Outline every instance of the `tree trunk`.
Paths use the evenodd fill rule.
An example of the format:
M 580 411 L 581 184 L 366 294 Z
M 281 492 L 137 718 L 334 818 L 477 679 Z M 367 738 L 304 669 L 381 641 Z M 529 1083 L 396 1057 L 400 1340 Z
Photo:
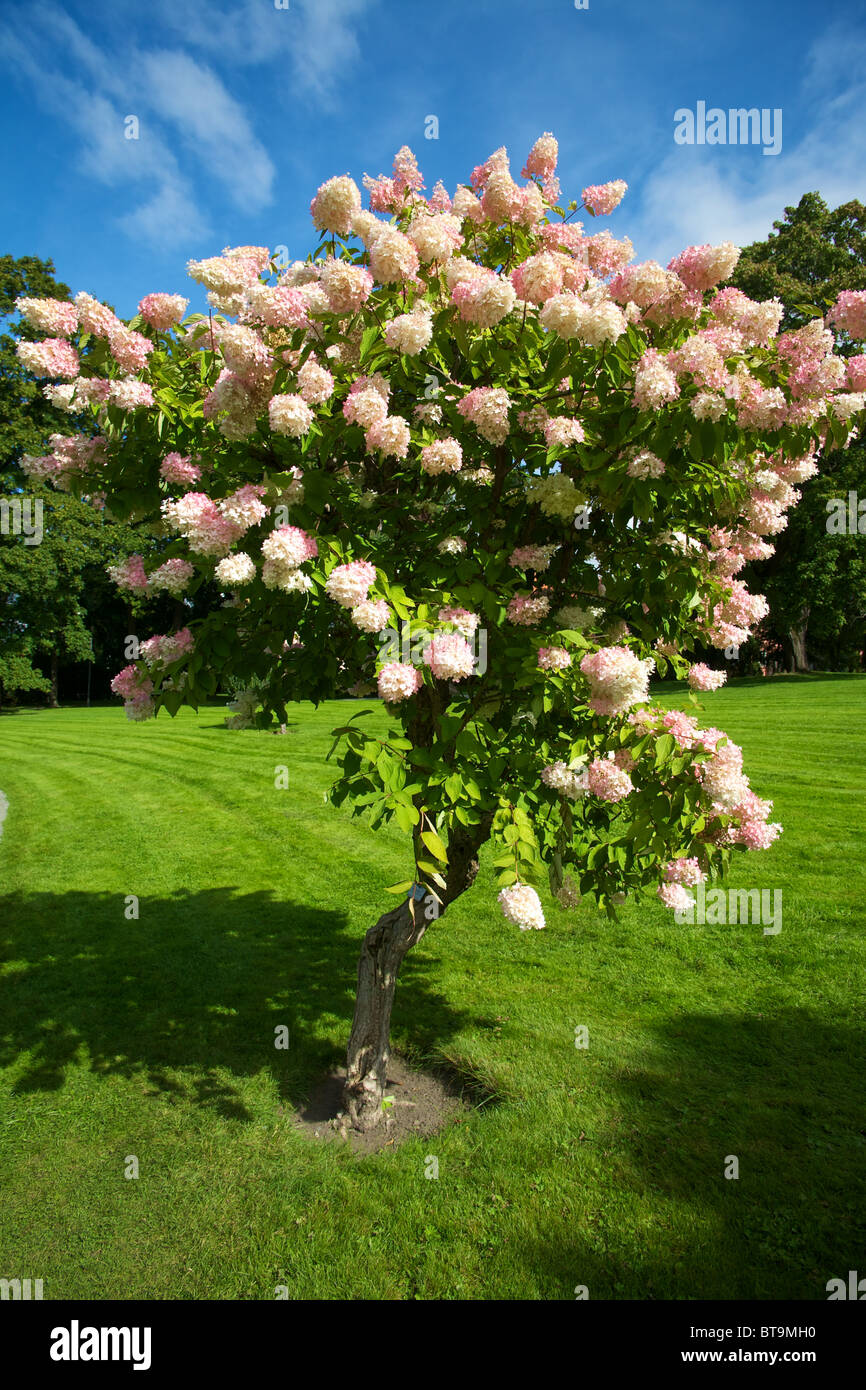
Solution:
M 345 1107 L 354 1128 L 365 1132 L 378 1125 L 382 1118 L 387 1066 L 390 1055 L 390 1023 L 398 973 L 405 955 L 420 941 L 433 918 L 442 914 L 447 906 L 471 886 L 478 871 L 477 852 L 489 835 L 492 814 L 477 827 L 452 833 L 449 842 L 445 889 L 436 889 L 441 898 L 441 906 L 422 884 L 423 898 L 414 900 L 414 916 L 408 898 L 384 915 L 366 932 L 358 967 L 358 983 L 353 1023 L 347 1051 L 347 1074 L 345 1090 Z
M 49 698 L 49 708 L 59 708 L 58 690 L 59 658 L 55 651 L 51 656 L 50 665 L 50 678 L 51 684 Z
M 792 671 L 805 671 L 809 669 L 808 664 L 806 645 L 806 638 L 810 608 L 806 605 L 799 616 L 798 624 L 790 627 L 788 635 L 791 647 Z
M 353 1126 L 360 1130 L 371 1130 L 380 1122 L 390 1047 L 390 1022 L 398 972 L 404 956 L 422 937 L 428 924 L 423 903 L 416 902 L 414 922 L 407 901 L 385 914 L 366 932 L 358 967 L 358 982 L 353 1025 L 347 1051 L 346 1108 Z

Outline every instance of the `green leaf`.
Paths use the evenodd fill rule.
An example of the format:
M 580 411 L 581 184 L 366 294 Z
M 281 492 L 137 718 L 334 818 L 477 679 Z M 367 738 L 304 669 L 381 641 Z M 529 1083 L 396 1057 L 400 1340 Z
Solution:
M 420 819 L 420 814 L 415 807 L 397 803 L 395 810 L 396 819 L 401 829 L 406 833 L 411 833 L 417 823 Z
M 390 894 L 401 895 L 411 889 L 413 885 L 413 880 L 406 880 L 388 887 L 384 890 Z
M 463 780 L 460 775 L 456 773 L 452 773 L 446 778 L 445 785 L 445 791 L 451 801 L 458 801 L 463 791 Z
M 655 748 L 655 763 L 658 767 L 667 760 L 673 752 L 676 746 L 676 741 L 673 735 L 666 732 L 659 737 L 656 741 Z
M 437 859 L 444 863 L 448 862 L 446 848 L 439 836 L 434 831 L 422 831 L 420 838 L 429 851 L 436 856 Z

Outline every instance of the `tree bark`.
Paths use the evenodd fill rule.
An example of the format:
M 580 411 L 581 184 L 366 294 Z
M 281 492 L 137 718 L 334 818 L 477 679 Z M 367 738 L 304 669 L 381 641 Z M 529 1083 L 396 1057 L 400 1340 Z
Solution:
M 365 1132 L 377 1126 L 383 1117 L 383 1102 L 390 1051 L 390 1025 L 398 972 L 407 952 L 421 940 L 434 916 L 442 914 L 450 902 L 471 886 L 478 871 L 477 852 L 489 835 L 492 815 L 478 826 L 452 835 L 449 842 L 445 889 L 437 889 L 442 901 L 435 911 L 429 906 L 436 901 L 422 883 L 424 898 L 414 900 L 414 917 L 408 899 L 384 914 L 365 934 L 358 967 L 358 982 L 353 1023 L 347 1051 L 347 1074 L 344 1098 L 346 1111 L 354 1128 Z
M 59 662 L 58 654 L 55 651 L 51 656 L 50 663 L 50 678 L 51 684 L 49 696 L 49 708 L 59 708 L 58 690 Z
M 792 672 L 809 670 L 806 645 L 806 638 L 810 609 L 807 605 L 800 614 L 798 624 L 791 626 L 788 634 L 791 648 Z
M 381 1120 L 387 1065 L 390 1054 L 390 1023 L 398 971 L 405 955 L 422 937 L 428 924 L 423 903 L 415 902 L 415 918 L 413 922 L 408 900 L 383 915 L 366 933 L 358 966 L 358 981 L 353 1024 L 347 1051 L 346 1109 L 353 1126 L 363 1131 L 374 1128 Z

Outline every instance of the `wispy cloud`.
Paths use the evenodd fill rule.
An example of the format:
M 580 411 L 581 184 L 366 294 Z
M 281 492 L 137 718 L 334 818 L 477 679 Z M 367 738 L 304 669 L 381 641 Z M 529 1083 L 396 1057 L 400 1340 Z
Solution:
M 785 206 L 796 205 L 806 191 L 819 191 L 831 207 L 864 195 L 866 160 L 866 126 L 862 114 L 866 100 L 866 42 L 860 37 L 829 29 L 808 50 L 796 110 L 801 122 L 808 118 L 808 131 L 793 141 L 785 129 L 781 154 L 766 158 L 759 147 L 674 146 L 671 125 L 671 150 L 644 182 L 637 210 L 628 229 L 641 257 L 652 256 L 664 262 L 690 242 L 730 239 L 741 246 L 766 237 Z M 839 57 L 844 36 L 844 81 L 840 81 Z
M 200 239 L 209 230 L 201 184 L 220 186 L 223 196 L 238 208 L 256 210 L 272 202 L 275 168 L 243 108 L 212 69 L 181 50 L 137 48 L 132 34 L 121 46 L 99 47 L 72 18 L 52 3 L 37 10 L 9 11 L 0 32 L 4 48 L 20 74 L 29 82 L 38 101 L 78 137 L 81 173 L 109 186 L 130 185 L 130 200 L 140 197 L 139 188 L 145 185 L 144 199 L 116 219 L 125 233 L 164 248 Z M 138 138 L 126 139 L 125 119 L 132 114 L 139 120 Z
M 137 55 L 135 88 L 137 100 L 159 115 L 208 173 L 218 179 L 236 206 L 257 209 L 271 202 L 275 169 L 267 152 L 254 133 L 242 107 L 230 94 L 213 71 L 181 52 L 161 50 Z
M 296 91 L 309 93 L 326 105 L 333 97 L 339 83 L 363 55 L 357 27 L 365 16 L 376 8 L 380 0 L 289 0 L 285 8 L 279 8 L 270 0 L 211 0 L 206 6 L 179 7 L 175 0 L 157 0 L 155 7 L 160 21 L 186 44 L 206 51 L 225 64 L 257 66 L 288 59 L 291 82 Z
M 155 246 L 171 246 L 205 234 L 207 227 L 169 145 L 154 131 L 137 140 L 125 139 L 124 117 L 129 113 L 108 95 L 69 77 L 43 57 L 37 62 L 30 43 L 25 43 L 9 25 L 0 28 L 0 40 L 16 68 L 29 82 L 39 103 L 79 138 L 79 166 L 83 174 L 108 187 L 146 186 L 146 202 L 118 219 L 118 223 L 132 236 L 143 237 Z M 155 206 L 173 210 L 171 220 L 161 221 L 151 214 Z

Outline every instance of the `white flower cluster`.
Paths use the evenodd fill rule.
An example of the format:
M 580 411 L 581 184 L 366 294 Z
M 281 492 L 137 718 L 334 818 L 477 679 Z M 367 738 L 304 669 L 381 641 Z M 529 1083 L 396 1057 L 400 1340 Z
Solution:
M 587 774 L 585 769 L 581 764 L 575 768 L 570 768 L 562 761 L 558 761 L 546 767 L 542 772 L 541 777 L 544 784 L 557 791 L 562 795 L 574 800 L 586 794 L 588 787 Z
M 238 552 L 225 557 L 216 565 L 215 574 L 218 581 L 227 587 L 239 587 L 252 582 L 256 574 L 256 565 L 249 555 L 243 552 Z
M 542 929 L 546 926 L 541 902 L 535 889 L 528 885 L 518 883 L 512 886 L 502 889 L 497 897 L 504 915 L 508 921 L 519 927 L 520 930 Z

